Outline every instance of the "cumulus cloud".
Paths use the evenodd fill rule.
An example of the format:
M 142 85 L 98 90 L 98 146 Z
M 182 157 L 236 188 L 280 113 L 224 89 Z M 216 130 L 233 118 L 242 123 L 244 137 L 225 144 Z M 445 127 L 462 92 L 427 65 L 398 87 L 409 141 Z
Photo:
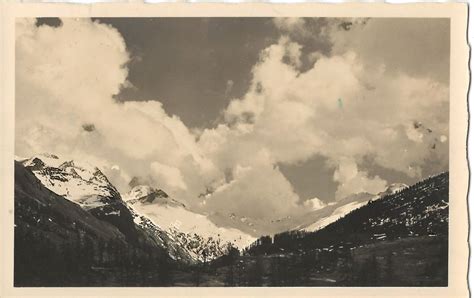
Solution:
M 273 20 L 276 27 L 282 31 L 291 32 L 305 33 L 306 31 L 306 26 L 305 28 L 306 23 L 304 18 L 274 18 Z
M 298 212 L 298 197 L 294 192 L 292 186 L 279 170 L 270 163 L 263 159 L 255 162 L 252 166 L 243 166 L 237 165 L 233 172 L 233 180 L 227 184 L 224 184 L 217 189 L 206 202 L 206 205 L 216 211 L 226 214 L 230 213 L 243 214 L 248 217 L 255 218 L 277 218 L 286 215 Z
M 385 190 L 387 186 L 387 182 L 377 176 L 370 178 L 368 177 L 368 173 L 364 171 L 359 171 L 357 164 L 352 160 L 344 158 L 345 159 L 340 160 L 338 167 L 334 174 L 334 180 L 338 182 L 339 186 L 336 192 L 336 200 L 342 199 L 352 194 L 367 192 L 367 193 L 376 194 Z
M 131 177 L 152 175 L 157 184 L 173 193 L 187 188 L 183 172 L 191 173 L 200 178 L 200 171 L 210 170 L 204 159 L 200 156 L 192 135 L 178 117 L 167 115 L 159 101 L 117 103 L 113 97 L 127 81 L 127 63 L 130 59 L 122 35 L 113 27 L 86 19 L 64 19 L 60 27 L 36 26 L 33 19 L 20 19 L 17 24 L 16 59 L 16 151 L 26 156 L 42 152 L 53 152 L 64 157 L 84 159 L 101 166 L 119 188 L 125 189 Z M 192 185 L 206 183 L 193 178 Z M 117 163 L 121 165 L 119 169 L 111 169 Z
M 386 181 L 375 174 L 358 170 L 358 166 L 368 155 L 381 167 L 395 170 L 420 179 L 425 168 L 437 163 L 446 170 L 448 150 L 446 144 L 438 141 L 448 133 L 448 117 L 449 91 L 447 85 L 429 76 L 413 76 L 411 72 L 394 71 L 382 63 L 369 65 L 363 56 L 352 46 L 343 47 L 338 45 L 338 50 L 330 56 L 319 55 L 309 70 L 301 73 L 292 61 L 299 61 L 301 53 L 290 39 L 284 37 L 264 51 L 258 64 L 254 67 L 252 85 L 248 93 L 242 98 L 233 100 L 225 111 L 226 124 L 204 131 L 199 143 L 208 156 L 212 156 L 218 167 L 233 167 L 240 164 L 251 166 L 257 161 L 255 153 L 264 150 L 270 163 L 295 163 L 306 160 L 317 154 L 326 157 L 336 170 L 334 180 L 340 184 L 335 197 L 340 199 L 348 195 L 361 192 L 378 193 L 386 188 Z M 302 24 L 285 20 L 283 24 L 285 33 L 293 27 L 300 31 Z M 229 185 L 228 193 L 234 187 L 237 194 L 242 190 L 236 185 Z M 351 28 L 348 24 L 337 29 L 345 32 Z M 285 61 L 285 56 L 293 52 L 291 60 Z M 258 196 L 250 196 L 249 201 L 258 200 Z M 414 123 L 423 123 L 423 129 Z M 291 198 L 291 191 L 286 195 Z M 356 25 L 364 26 L 365 22 Z
M 182 176 L 182 174 L 178 168 L 173 167 L 162 164 L 158 162 L 153 162 L 150 166 L 154 174 L 158 177 L 159 181 L 163 181 L 167 185 L 185 190 L 187 189 L 187 187 Z
M 56 28 L 46 26 L 36 27 L 33 20 L 23 19 L 17 23 L 16 60 L 16 155 L 26 156 L 41 152 L 50 152 L 67 157 L 83 159 L 101 166 L 121 190 L 126 190 L 132 177 L 140 177 L 197 208 L 209 213 L 216 212 L 233 213 L 248 217 L 271 219 L 301 212 L 309 206 L 317 208 L 323 205 L 316 198 L 303 204 L 291 185 L 279 169 L 277 164 L 298 164 L 318 155 L 323 156 L 335 170 L 333 179 L 339 184 L 336 199 L 358 192 L 378 193 L 387 183 L 375 173 L 360 169 L 360 164 L 369 156 L 378 166 L 421 178 L 429 170 L 446 169 L 448 161 L 448 126 L 449 88 L 445 77 L 443 60 L 431 67 L 421 53 L 424 48 L 432 59 L 438 56 L 425 47 L 434 46 L 435 35 L 421 36 L 434 27 L 421 25 L 415 29 L 416 41 L 406 31 L 406 22 L 382 23 L 386 31 L 378 31 L 378 20 L 343 23 L 339 21 L 330 22 L 316 35 L 332 43 L 331 54 L 323 53 L 317 49 L 302 51 L 302 44 L 292 38 L 296 34 L 310 38 L 307 19 L 276 19 L 275 24 L 282 32 L 282 37 L 263 51 L 258 62 L 252 69 L 252 79 L 248 92 L 240 98 L 233 99 L 223 112 L 222 121 L 214 127 L 201 130 L 187 128 L 177 116 L 167 114 L 159 100 L 118 103 L 113 98 L 127 82 L 127 64 L 130 60 L 123 38 L 113 27 L 86 19 L 66 19 Z M 411 49 L 415 56 L 394 53 L 378 40 L 386 32 L 383 41 Z M 302 60 L 311 62 L 307 70 L 301 71 Z M 230 80 L 227 84 L 230 93 L 233 84 Z M 421 66 L 417 71 L 418 58 Z
M 312 198 L 314 199 L 307 200 L 303 203 L 304 207 L 309 208 L 309 210 L 318 210 L 323 208 L 327 206 L 327 204 L 322 201 L 318 198 Z

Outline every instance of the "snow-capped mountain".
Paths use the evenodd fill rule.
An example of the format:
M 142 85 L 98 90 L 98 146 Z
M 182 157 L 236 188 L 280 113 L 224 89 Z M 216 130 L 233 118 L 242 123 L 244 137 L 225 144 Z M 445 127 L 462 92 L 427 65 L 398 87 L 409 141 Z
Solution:
M 76 204 L 65 198 L 53 192 L 42 184 L 35 175 L 19 162 L 15 162 L 15 231 L 29 232 L 21 229 L 27 229 L 33 227 L 35 231 L 43 237 L 59 243 L 61 239 L 68 238 L 73 232 L 80 231 L 86 236 L 91 235 L 96 238 L 106 241 L 113 240 L 124 241 L 124 235 L 114 226 L 97 218 Z M 47 229 L 43 230 L 44 225 Z
M 163 190 L 157 189 L 144 185 L 137 185 L 130 190 L 127 194 L 123 195 L 124 199 L 134 211 L 135 221 L 138 225 L 144 226 L 152 224 L 167 232 L 169 236 L 187 250 L 194 259 L 200 261 L 207 261 L 218 257 L 226 253 L 231 245 L 237 248 L 243 248 L 253 242 L 256 238 L 246 234 L 237 229 L 218 227 L 204 215 L 189 210 L 186 205 L 179 201 L 168 196 Z
M 145 185 L 138 185 L 131 190 L 128 194 L 124 195 L 125 200 L 130 204 L 133 205 L 137 203 L 146 204 L 157 204 L 161 206 L 165 205 L 175 207 L 185 207 L 184 204 L 174 199 L 169 197 L 167 193 L 160 189 L 155 189 L 149 186 Z
M 314 222 L 307 222 L 298 226 L 297 229 L 300 230 L 310 232 L 321 229 L 343 217 L 352 211 L 381 198 L 398 192 L 408 187 L 406 184 L 400 183 L 395 183 L 388 186 L 386 190 L 375 195 L 368 193 L 361 193 L 349 196 L 339 201 L 334 202 L 320 208 L 316 208 L 315 211 L 310 212 L 306 218 L 315 218 Z
M 376 200 L 382 197 L 399 191 L 406 187 L 406 184 L 397 183 L 389 185 L 383 192 L 378 194 L 364 193 L 353 194 L 341 200 L 326 203 L 317 198 L 310 199 L 303 203 L 306 213 L 295 216 L 276 217 L 271 219 L 243 217 L 238 214 L 230 213 L 215 212 L 209 216 L 213 222 L 220 226 L 227 226 L 235 228 L 257 238 L 263 235 L 272 235 L 291 230 L 313 231 L 322 228 L 347 214 L 353 210 L 362 207 L 370 201 Z
M 316 198 L 307 203 L 308 213 L 298 218 L 287 217 L 268 220 L 242 217 L 235 214 L 214 214 L 206 215 L 195 212 L 178 200 L 169 196 L 165 191 L 146 185 L 135 183 L 128 193 L 121 195 L 102 172 L 98 168 L 86 163 L 69 160 L 63 160 L 54 155 L 45 154 L 26 159 L 21 159 L 21 163 L 35 175 L 45 187 L 57 194 L 73 202 L 99 219 L 110 223 L 119 229 L 129 241 L 136 242 L 143 238 L 147 241 L 166 250 L 171 258 L 188 263 L 208 261 L 226 253 L 231 246 L 241 249 L 245 248 L 259 236 L 257 230 L 279 231 L 296 230 L 311 232 L 321 229 L 359 208 L 382 197 L 398 192 L 408 186 L 402 184 L 392 184 L 383 192 L 376 194 L 362 193 L 350 196 L 342 200 L 326 204 Z
M 385 241 L 396 241 L 402 239 L 399 243 L 406 243 L 403 239 L 420 237 L 426 239 L 438 239 L 443 242 L 447 240 L 449 225 L 449 173 L 443 173 L 426 179 L 408 187 L 401 185 L 389 186 L 391 194 L 379 196 L 359 208 L 353 208 L 357 204 L 351 203 L 351 208 L 342 206 L 337 208 L 333 213 L 346 214 L 334 221 L 312 231 L 305 230 L 301 231 L 290 231 L 275 235 L 271 238 L 267 236 L 260 238 L 245 251 L 251 254 L 255 252 L 266 253 L 312 250 L 316 248 L 323 248 L 328 252 L 347 248 L 351 250 L 363 247 L 364 245 L 369 244 L 373 247 L 377 243 Z
M 28 159 L 20 160 L 24 167 L 29 169 L 44 186 L 58 195 L 63 197 L 77 204 L 97 218 L 105 221 L 117 227 L 124 235 L 129 242 L 134 243 L 138 241 L 142 236 L 135 226 L 132 215 L 116 188 L 112 185 L 104 174 L 97 168 L 87 163 L 70 160 L 64 160 L 52 154 L 41 154 Z
M 170 257 L 168 250 L 163 247 L 156 245 L 137 230 L 136 236 L 140 236 L 139 241 L 133 241 L 114 224 L 98 217 L 70 200 L 57 194 L 45 187 L 32 171 L 19 162 L 15 162 L 14 228 L 15 244 L 15 254 L 14 258 L 15 274 L 21 274 L 13 279 L 15 286 L 58 286 L 71 285 L 71 281 L 75 281 L 74 285 L 84 286 L 84 278 L 90 278 L 89 286 L 95 286 L 98 276 L 115 277 L 114 269 L 118 266 L 124 268 L 129 272 L 135 272 L 149 268 L 155 272 L 165 272 L 176 263 Z M 108 268 L 103 274 L 97 275 L 98 271 L 103 271 Z
M 45 187 L 60 196 L 78 205 L 98 219 L 105 221 L 115 226 L 126 238 L 131 243 L 143 242 L 165 249 L 171 258 L 188 263 L 195 262 L 195 258 L 169 235 L 151 222 L 148 218 L 142 217 L 139 223 L 136 222 L 137 215 L 130 206 L 123 201 L 121 195 L 98 168 L 88 164 L 71 160 L 65 161 L 54 155 L 44 154 L 27 159 L 19 159 L 23 166 L 31 171 L 41 183 Z M 158 192 L 157 196 L 162 195 Z
M 57 194 L 66 198 L 78 204 L 85 209 L 92 209 L 105 206 L 111 203 L 121 201 L 120 195 L 116 188 L 111 184 L 107 178 L 98 168 L 86 163 L 80 163 L 71 160 L 67 161 L 59 159 L 56 155 L 42 154 L 21 161 L 26 168 L 30 169 L 43 185 Z
M 142 238 L 162 248 L 166 249 L 171 258 L 188 263 L 210 260 L 225 254 L 231 246 L 243 248 L 256 239 L 236 229 L 218 227 L 204 215 L 196 213 L 188 209 L 182 202 L 170 197 L 162 190 L 145 185 L 138 185 L 132 188 L 130 192 L 122 196 L 99 169 L 87 163 L 70 160 L 63 160 L 52 154 L 42 154 L 26 159 L 18 158 L 25 168 L 29 169 L 44 186 L 55 193 L 75 203 L 99 219 L 104 220 L 114 225 L 130 240 L 135 242 Z

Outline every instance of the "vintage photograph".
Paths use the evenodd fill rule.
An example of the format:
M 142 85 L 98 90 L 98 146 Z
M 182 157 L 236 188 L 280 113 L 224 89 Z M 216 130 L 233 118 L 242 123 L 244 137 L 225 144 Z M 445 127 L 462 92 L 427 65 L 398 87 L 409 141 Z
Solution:
M 143 17 L 93 18 L 17 17 L 15 27 L 14 287 L 447 287 L 449 254 L 450 36 L 450 18 L 206 17 Z

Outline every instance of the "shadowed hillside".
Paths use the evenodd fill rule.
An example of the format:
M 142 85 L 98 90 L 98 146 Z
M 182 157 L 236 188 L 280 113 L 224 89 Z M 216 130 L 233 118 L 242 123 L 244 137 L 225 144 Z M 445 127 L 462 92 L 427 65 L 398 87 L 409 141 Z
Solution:
M 448 265 L 448 213 L 449 173 L 444 173 L 437 176 L 429 178 L 399 192 L 382 198 L 353 211 L 344 217 L 322 229 L 314 232 L 293 231 L 262 237 L 245 250 L 243 256 L 229 256 L 214 263 L 219 270 L 227 269 L 227 285 L 311 286 L 446 286 Z
M 15 258 L 14 262 L 15 276 L 15 286 L 60 286 L 103 285 L 104 275 L 103 268 L 117 268 L 116 271 L 124 274 L 128 271 L 138 271 L 151 270 L 161 273 L 162 280 L 166 280 L 165 276 L 172 264 L 166 252 L 150 245 L 143 238 L 138 242 L 128 243 L 127 238 L 120 230 L 108 222 L 99 219 L 79 206 L 45 188 L 33 174 L 19 163 L 15 162 Z M 128 283 L 124 277 L 124 285 Z

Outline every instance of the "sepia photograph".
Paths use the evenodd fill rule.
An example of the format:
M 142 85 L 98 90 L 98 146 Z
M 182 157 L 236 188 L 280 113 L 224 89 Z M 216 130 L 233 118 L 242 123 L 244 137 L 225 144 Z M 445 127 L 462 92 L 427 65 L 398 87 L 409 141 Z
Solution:
M 14 240 L 13 287 L 446 287 L 450 278 L 450 149 L 451 21 L 448 17 L 116 17 L 47 17 L 15 17 L 14 178 Z

